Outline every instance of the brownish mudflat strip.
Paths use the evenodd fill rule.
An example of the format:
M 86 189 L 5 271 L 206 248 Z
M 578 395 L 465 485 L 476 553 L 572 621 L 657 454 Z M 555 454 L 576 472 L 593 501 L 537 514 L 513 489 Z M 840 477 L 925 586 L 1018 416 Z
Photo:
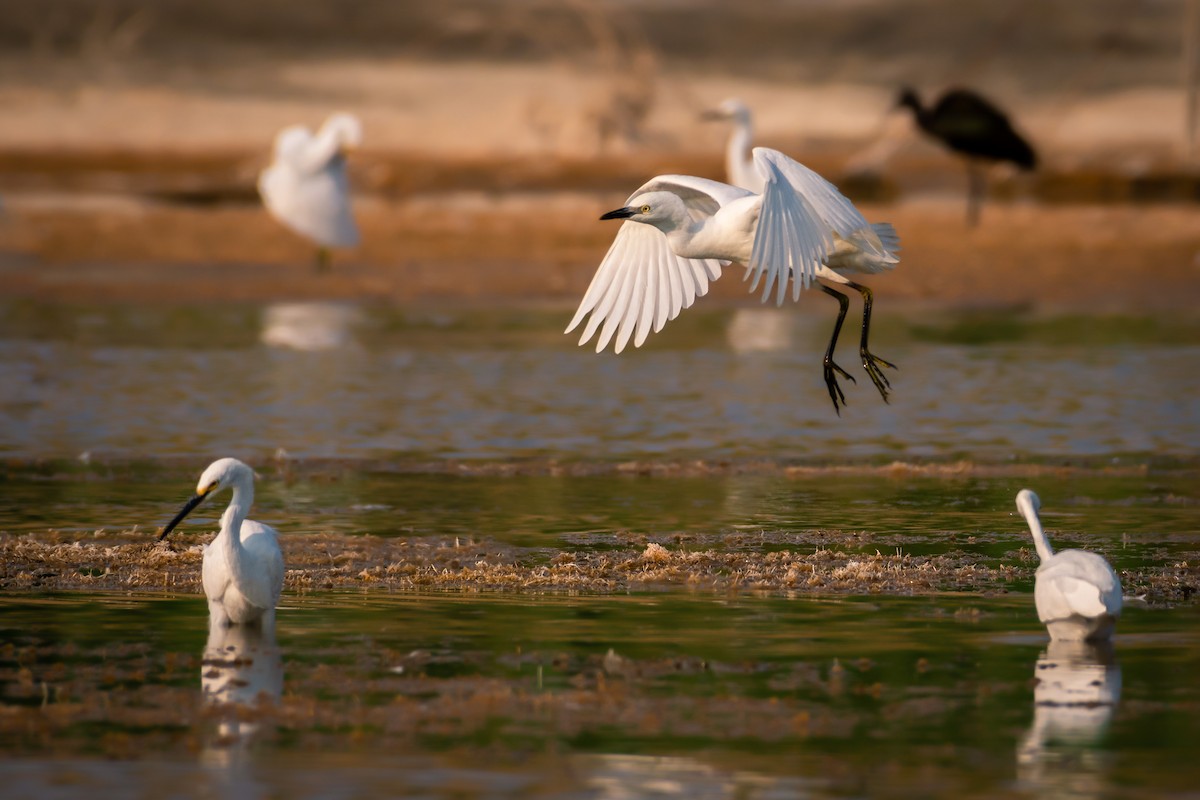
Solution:
M 476 540 L 436 537 L 410 539 L 324 533 L 305 537 L 286 537 L 283 543 L 288 568 L 284 591 L 297 592 L 355 589 L 382 592 L 433 590 L 513 592 L 517 593 L 576 592 L 604 593 L 659 589 L 682 589 L 712 593 L 853 594 L 923 595 L 949 592 L 1006 593 L 1014 581 L 1031 581 L 1037 565 L 1035 553 L 1024 544 L 997 561 L 982 562 L 978 555 L 952 551 L 942 555 L 922 556 L 872 549 L 869 534 L 815 529 L 794 535 L 733 533 L 700 542 L 684 535 L 654 540 L 641 534 L 617 533 L 606 539 L 603 550 L 517 547 L 483 538 Z M 0 535 L 0 589 L 24 591 L 114 591 L 199 593 L 203 545 L 212 535 L 177 534 L 167 543 L 155 543 L 153 533 L 137 530 L 99 531 L 83 539 L 54 531 L 28 536 Z M 1199 551 L 1150 569 L 1124 571 L 1121 576 L 1126 594 L 1144 595 L 1152 605 L 1191 601 L 1200 582 Z
M 512 307 L 532 303 L 575 304 L 586 288 L 617 230 L 596 217 L 624 201 L 624 193 L 569 194 L 536 192 L 510 196 L 481 193 L 455 193 L 367 203 L 358 212 L 364 243 L 354 251 L 336 254 L 332 271 L 320 275 L 313 268 L 314 251 L 253 205 L 198 207 L 156 203 L 101 201 L 85 207 L 15 200 L 0 222 L 0 296 L 48 301 L 154 303 L 336 299 L 405 304 L 450 302 Z M 1124 205 L 1046 206 L 996 203 L 987 208 L 981 227 L 966 229 L 958 202 L 931 199 L 862 206 L 868 219 L 893 222 L 903 241 L 902 260 L 894 272 L 870 279 L 881 309 L 905 302 L 946 307 L 1017 307 L 1100 313 L 1193 310 L 1200 297 L 1200 214 L 1193 205 Z M 732 266 L 703 302 L 759 303 L 741 280 L 741 270 Z

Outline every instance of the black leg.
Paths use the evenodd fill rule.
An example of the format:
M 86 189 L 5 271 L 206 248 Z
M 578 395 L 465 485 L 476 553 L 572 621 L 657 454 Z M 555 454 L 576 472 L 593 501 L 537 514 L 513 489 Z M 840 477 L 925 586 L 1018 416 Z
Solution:
M 979 224 L 981 213 L 981 207 L 986 191 L 986 177 L 983 171 L 983 167 L 972 160 L 967 160 L 968 184 L 967 211 L 967 227 L 972 228 Z
M 868 348 L 869 330 L 873 304 L 873 293 L 868 287 L 852 282 L 846 284 L 856 290 L 862 295 L 864 307 L 860 345 L 860 353 L 863 367 L 880 393 L 884 401 L 888 403 L 890 383 L 879 367 L 884 367 L 896 369 L 895 365 L 888 361 L 870 353 Z
M 840 417 L 840 407 L 845 405 L 845 398 L 837 380 L 837 373 L 853 382 L 857 381 L 833 361 L 833 354 L 849 305 L 848 297 L 844 294 L 819 283 L 821 290 L 837 299 L 840 307 L 839 312 L 828 347 L 823 360 L 823 369 L 824 379 L 836 412 Z

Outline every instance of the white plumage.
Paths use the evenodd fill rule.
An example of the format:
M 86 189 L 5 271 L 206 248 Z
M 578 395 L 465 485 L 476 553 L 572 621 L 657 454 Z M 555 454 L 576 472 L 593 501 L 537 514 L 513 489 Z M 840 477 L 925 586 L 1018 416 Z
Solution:
M 226 489 L 232 489 L 232 498 L 221 518 L 220 531 L 214 540 L 203 549 L 202 581 L 208 601 L 211 626 L 260 622 L 267 627 L 273 626 L 276 607 L 282 590 L 284 565 L 276 531 L 269 526 L 246 518 L 253 501 L 253 472 L 245 463 L 233 458 L 224 458 L 212 463 L 201 475 L 195 494 L 159 535 L 160 542 L 205 498 Z
M 752 116 L 749 108 L 737 98 L 728 98 L 719 105 L 717 109 L 702 113 L 702 118 L 712 120 L 732 120 L 733 127 L 726 149 L 726 180 L 731 184 L 759 194 L 763 191 L 765 178 L 755 167 L 751 154 L 751 148 L 753 137 Z
M 1122 591 L 1118 576 L 1106 560 L 1098 554 L 1081 550 L 1070 549 L 1055 553 L 1049 543 L 1038 516 L 1041 501 L 1034 492 L 1024 488 L 1017 495 L 1016 506 L 1029 525 L 1041 563 L 1036 573 L 1035 584 L 1035 603 L 1039 618 L 1046 626 L 1052 640 L 1103 640 L 1111 636 L 1122 607 Z
M 346 113 L 337 113 L 329 117 L 315 135 L 302 124 L 285 128 L 275 138 L 273 163 L 260 174 L 258 185 L 260 194 L 269 213 L 291 230 L 313 241 L 321 248 L 347 248 L 359 244 L 359 233 L 354 220 L 344 154 L 346 149 L 361 144 L 362 130 L 358 118 Z
M 746 278 L 753 275 L 752 291 L 763 281 L 763 302 L 774 292 L 777 304 L 782 304 L 790 277 L 793 301 L 818 278 L 850 286 L 864 295 L 864 316 L 860 352 L 864 367 L 886 401 L 888 384 L 878 366 L 894 366 L 870 353 L 867 347 L 872 293 L 842 273 L 877 273 L 895 268 L 899 240 L 890 224 L 870 225 L 849 200 L 819 175 L 775 150 L 754 148 L 754 166 L 765 180 L 762 194 L 719 182 L 693 176 L 669 175 L 654 177 L 631 195 L 623 208 L 607 213 L 600 219 L 625 219 L 566 331 L 571 332 L 590 314 L 580 340 L 582 346 L 598 333 L 597 353 L 612 343 L 619 354 L 632 338 L 635 348 L 708 291 L 709 282 L 720 277 L 723 263 L 737 262 L 747 266 Z M 825 381 L 836 410 L 844 399 L 833 372 L 849 377 L 831 358 L 848 302 L 844 295 L 818 283 L 820 289 L 840 299 L 841 309 L 825 358 Z

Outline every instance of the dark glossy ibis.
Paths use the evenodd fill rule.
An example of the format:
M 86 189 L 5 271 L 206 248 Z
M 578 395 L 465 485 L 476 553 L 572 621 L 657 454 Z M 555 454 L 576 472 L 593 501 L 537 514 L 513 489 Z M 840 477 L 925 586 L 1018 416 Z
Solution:
M 968 224 L 975 225 L 979 218 L 979 206 L 985 191 L 985 178 L 980 162 L 1009 162 L 1024 170 L 1033 170 L 1037 163 L 1036 153 L 1026 139 L 1014 130 L 1006 114 L 980 95 L 967 89 L 949 89 L 930 107 L 923 106 L 915 91 L 906 87 L 900 94 L 897 104 L 911 109 L 921 130 L 967 158 L 969 183 L 968 196 Z

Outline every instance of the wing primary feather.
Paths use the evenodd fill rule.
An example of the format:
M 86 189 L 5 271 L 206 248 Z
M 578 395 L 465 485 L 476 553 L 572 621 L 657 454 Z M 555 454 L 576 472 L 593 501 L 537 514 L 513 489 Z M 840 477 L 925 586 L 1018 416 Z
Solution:
M 605 349 L 612 338 L 624 316 L 629 304 L 635 281 L 634 269 L 626 267 L 623 271 L 621 284 L 619 290 L 614 295 L 614 300 L 601 328 L 595 351 L 600 352 Z
M 603 298 L 615 275 L 619 274 L 622 253 L 627 247 L 631 232 L 629 226 L 639 224 L 626 221 L 620 227 L 617 234 L 601 262 L 573 318 L 563 333 L 570 333 L 595 306 Z
M 667 271 L 670 284 L 670 312 L 667 320 L 672 320 L 677 317 L 684 307 L 685 294 L 679 261 L 673 254 L 664 254 L 664 267 Z
M 631 336 L 642 313 L 642 306 L 644 301 L 647 282 L 646 277 L 648 265 L 644 262 L 636 264 L 632 271 L 631 291 L 618 327 L 614 352 L 618 354 L 623 351 Z
M 659 277 L 657 293 L 657 306 L 653 329 L 655 333 L 660 331 L 671 316 L 672 290 L 671 285 L 669 256 L 660 253 L 656 259 L 655 266 L 658 272 Z
M 592 312 L 580 341 L 581 345 L 590 340 L 600 325 L 606 321 L 618 301 L 627 278 L 627 267 L 622 263 L 613 263 L 613 270 L 614 274 L 603 295 Z M 598 347 L 597 352 L 604 348 Z
M 658 288 L 658 279 L 659 273 L 657 260 L 652 257 L 643 269 L 645 283 L 634 340 L 634 346 L 639 347 L 644 343 L 651 330 L 656 309 Z
M 679 258 L 677 262 L 678 273 L 681 280 L 683 295 L 682 309 L 690 308 L 695 301 L 697 295 L 697 291 L 691 269 L 687 262 L 687 259 Z

